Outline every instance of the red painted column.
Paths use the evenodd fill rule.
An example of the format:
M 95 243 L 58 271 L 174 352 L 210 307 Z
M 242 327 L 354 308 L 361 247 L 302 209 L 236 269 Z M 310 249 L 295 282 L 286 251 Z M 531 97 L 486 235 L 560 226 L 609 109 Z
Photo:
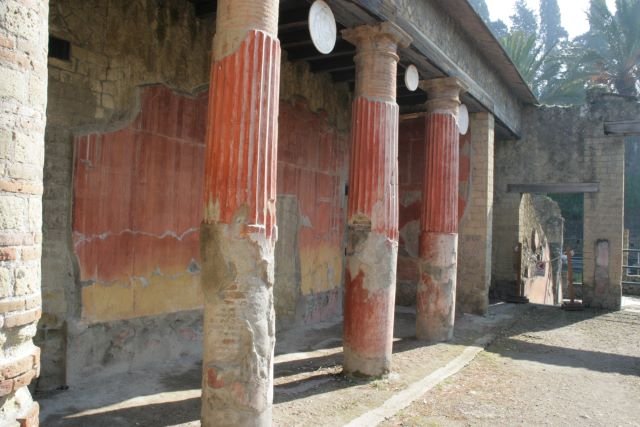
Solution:
M 202 286 L 205 299 L 202 398 L 202 426 L 271 426 L 273 388 L 273 355 L 275 340 L 273 295 L 275 227 L 277 128 L 280 69 L 280 47 L 277 38 L 278 0 L 219 0 L 214 41 L 206 141 L 204 192 L 204 220 L 201 228 Z
M 344 344 L 344 369 L 345 373 L 375 376 L 387 373 L 390 368 L 392 349 L 398 234 L 398 129 L 399 111 L 396 102 L 397 47 L 409 45 L 410 37 L 390 23 L 383 23 L 378 25 L 357 27 L 343 31 L 343 38 L 356 45 L 356 87 L 353 105 L 351 134 L 352 146 L 349 182 L 348 217 L 348 240 L 345 286 Z
M 426 124 L 426 159 L 420 241 L 420 278 L 417 291 L 417 338 L 431 342 L 445 341 L 452 338 L 454 325 L 458 234 L 458 193 L 459 131 L 456 119 L 460 103 L 459 98 L 462 87 L 456 78 L 440 78 L 422 82 L 421 87 L 428 93 Z

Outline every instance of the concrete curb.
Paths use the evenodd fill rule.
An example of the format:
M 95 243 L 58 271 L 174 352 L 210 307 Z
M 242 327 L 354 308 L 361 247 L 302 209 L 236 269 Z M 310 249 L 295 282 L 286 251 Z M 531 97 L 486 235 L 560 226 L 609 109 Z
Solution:
M 465 367 L 497 337 L 493 334 L 488 334 L 478 339 L 470 346 L 466 347 L 462 354 L 458 356 L 446 365 L 426 376 L 422 379 L 412 384 L 406 389 L 394 395 L 377 408 L 370 411 L 353 420 L 346 425 L 348 427 L 369 427 L 377 425 L 396 414 L 446 379 L 462 370 Z

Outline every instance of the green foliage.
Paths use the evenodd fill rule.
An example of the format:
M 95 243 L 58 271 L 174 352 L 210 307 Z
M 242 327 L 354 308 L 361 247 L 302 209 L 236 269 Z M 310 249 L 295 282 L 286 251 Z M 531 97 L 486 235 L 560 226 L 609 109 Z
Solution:
M 538 23 L 534 12 L 526 6 L 525 0 L 517 0 L 515 7 L 515 14 L 510 17 L 512 23 L 511 32 L 521 32 L 528 35 L 532 34 L 537 36 L 538 32 Z
M 583 51 L 581 61 L 588 73 L 592 84 L 603 84 L 620 94 L 635 96 L 639 95 L 640 65 L 640 0 L 616 0 L 616 13 L 612 15 L 607 6 L 605 0 L 591 0 L 588 16 L 590 29 L 585 35 L 575 41 Z
M 540 0 L 540 22 L 539 26 L 534 12 L 528 8 L 524 0 L 517 0 L 510 30 L 502 21 L 491 21 L 485 0 L 469 0 L 499 40 L 540 102 L 544 104 L 567 105 L 584 103 L 587 86 L 603 85 L 620 94 L 636 96 L 640 93 L 640 0 L 616 0 L 616 14 L 611 14 L 604 0 L 591 0 L 588 17 L 591 30 L 574 40 L 567 40 L 567 33 L 561 24 L 557 0 Z
M 562 41 L 568 39 L 568 34 L 561 24 L 561 15 L 557 0 L 540 0 L 540 34 L 544 51 L 550 51 Z

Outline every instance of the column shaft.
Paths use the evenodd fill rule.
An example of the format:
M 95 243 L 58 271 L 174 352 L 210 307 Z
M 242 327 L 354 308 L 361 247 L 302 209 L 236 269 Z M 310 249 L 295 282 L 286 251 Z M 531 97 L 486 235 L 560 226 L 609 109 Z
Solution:
M 417 307 L 416 334 L 419 339 L 435 342 L 452 339 L 454 325 L 458 234 L 458 200 L 459 134 L 456 118 L 459 102 L 460 86 L 456 79 L 445 78 L 428 81 L 423 85 L 429 96 L 427 104 L 428 112 L 426 119 L 426 160 L 420 242 L 420 279 L 417 290 Z
M 37 324 L 42 312 L 41 285 L 42 207 L 47 88 L 48 1 L 38 0 L 27 2 L 12 2 L 2 1 L 0 21 L 0 153 L 0 269 L 0 426 L 38 426 L 39 404 L 33 400 L 28 387 L 40 374 L 40 350 L 33 342 Z
M 353 103 L 352 124 L 352 151 L 349 178 L 347 271 L 346 276 L 344 332 L 344 372 L 374 377 L 389 372 L 392 349 L 396 270 L 398 243 L 398 171 L 397 156 L 399 108 L 395 101 L 395 84 L 398 58 L 396 52 L 398 44 L 408 45 L 408 37 L 387 22 L 381 25 L 360 27 L 343 32 L 345 38 L 356 45 L 356 97 Z
M 203 368 L 202 426 L 270 426 L 273 394 L 273 355 L 275 340 L 275 327 L 273 302 L 275 225 L 277 131 L 280 67 L 280 46 L 276 37 L 278 0 L 222 0 L 218 2 L 217 31 L 215 36 L 209 102 L 204 191 L 205 214 L 201 229 L 202 285 L 205 299 Z

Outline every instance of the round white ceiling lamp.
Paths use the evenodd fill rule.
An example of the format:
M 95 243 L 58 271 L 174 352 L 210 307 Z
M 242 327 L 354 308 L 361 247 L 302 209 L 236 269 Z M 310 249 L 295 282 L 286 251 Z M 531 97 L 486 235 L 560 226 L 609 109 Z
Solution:
M 419 74 L 416 66 L 412 64 L 406 68 L 404 78 L 405 85 L 409 91 L 413 91 L 417 90 L 419 83 Z
M 312 5 L 309 11 L 308 22 L 311 39 L 317 50 L 323 54 L 328 54 L 334 49 L 337 38 L 337 27 L 335 18 L 328 4 L 321 0 L 316 0 Z
M 458 111 L 457 122 L 459 129 L 460 134 L 464 136 L 467 132 L 469 127 L 469 114 L 466 105 L 461 104 Z

